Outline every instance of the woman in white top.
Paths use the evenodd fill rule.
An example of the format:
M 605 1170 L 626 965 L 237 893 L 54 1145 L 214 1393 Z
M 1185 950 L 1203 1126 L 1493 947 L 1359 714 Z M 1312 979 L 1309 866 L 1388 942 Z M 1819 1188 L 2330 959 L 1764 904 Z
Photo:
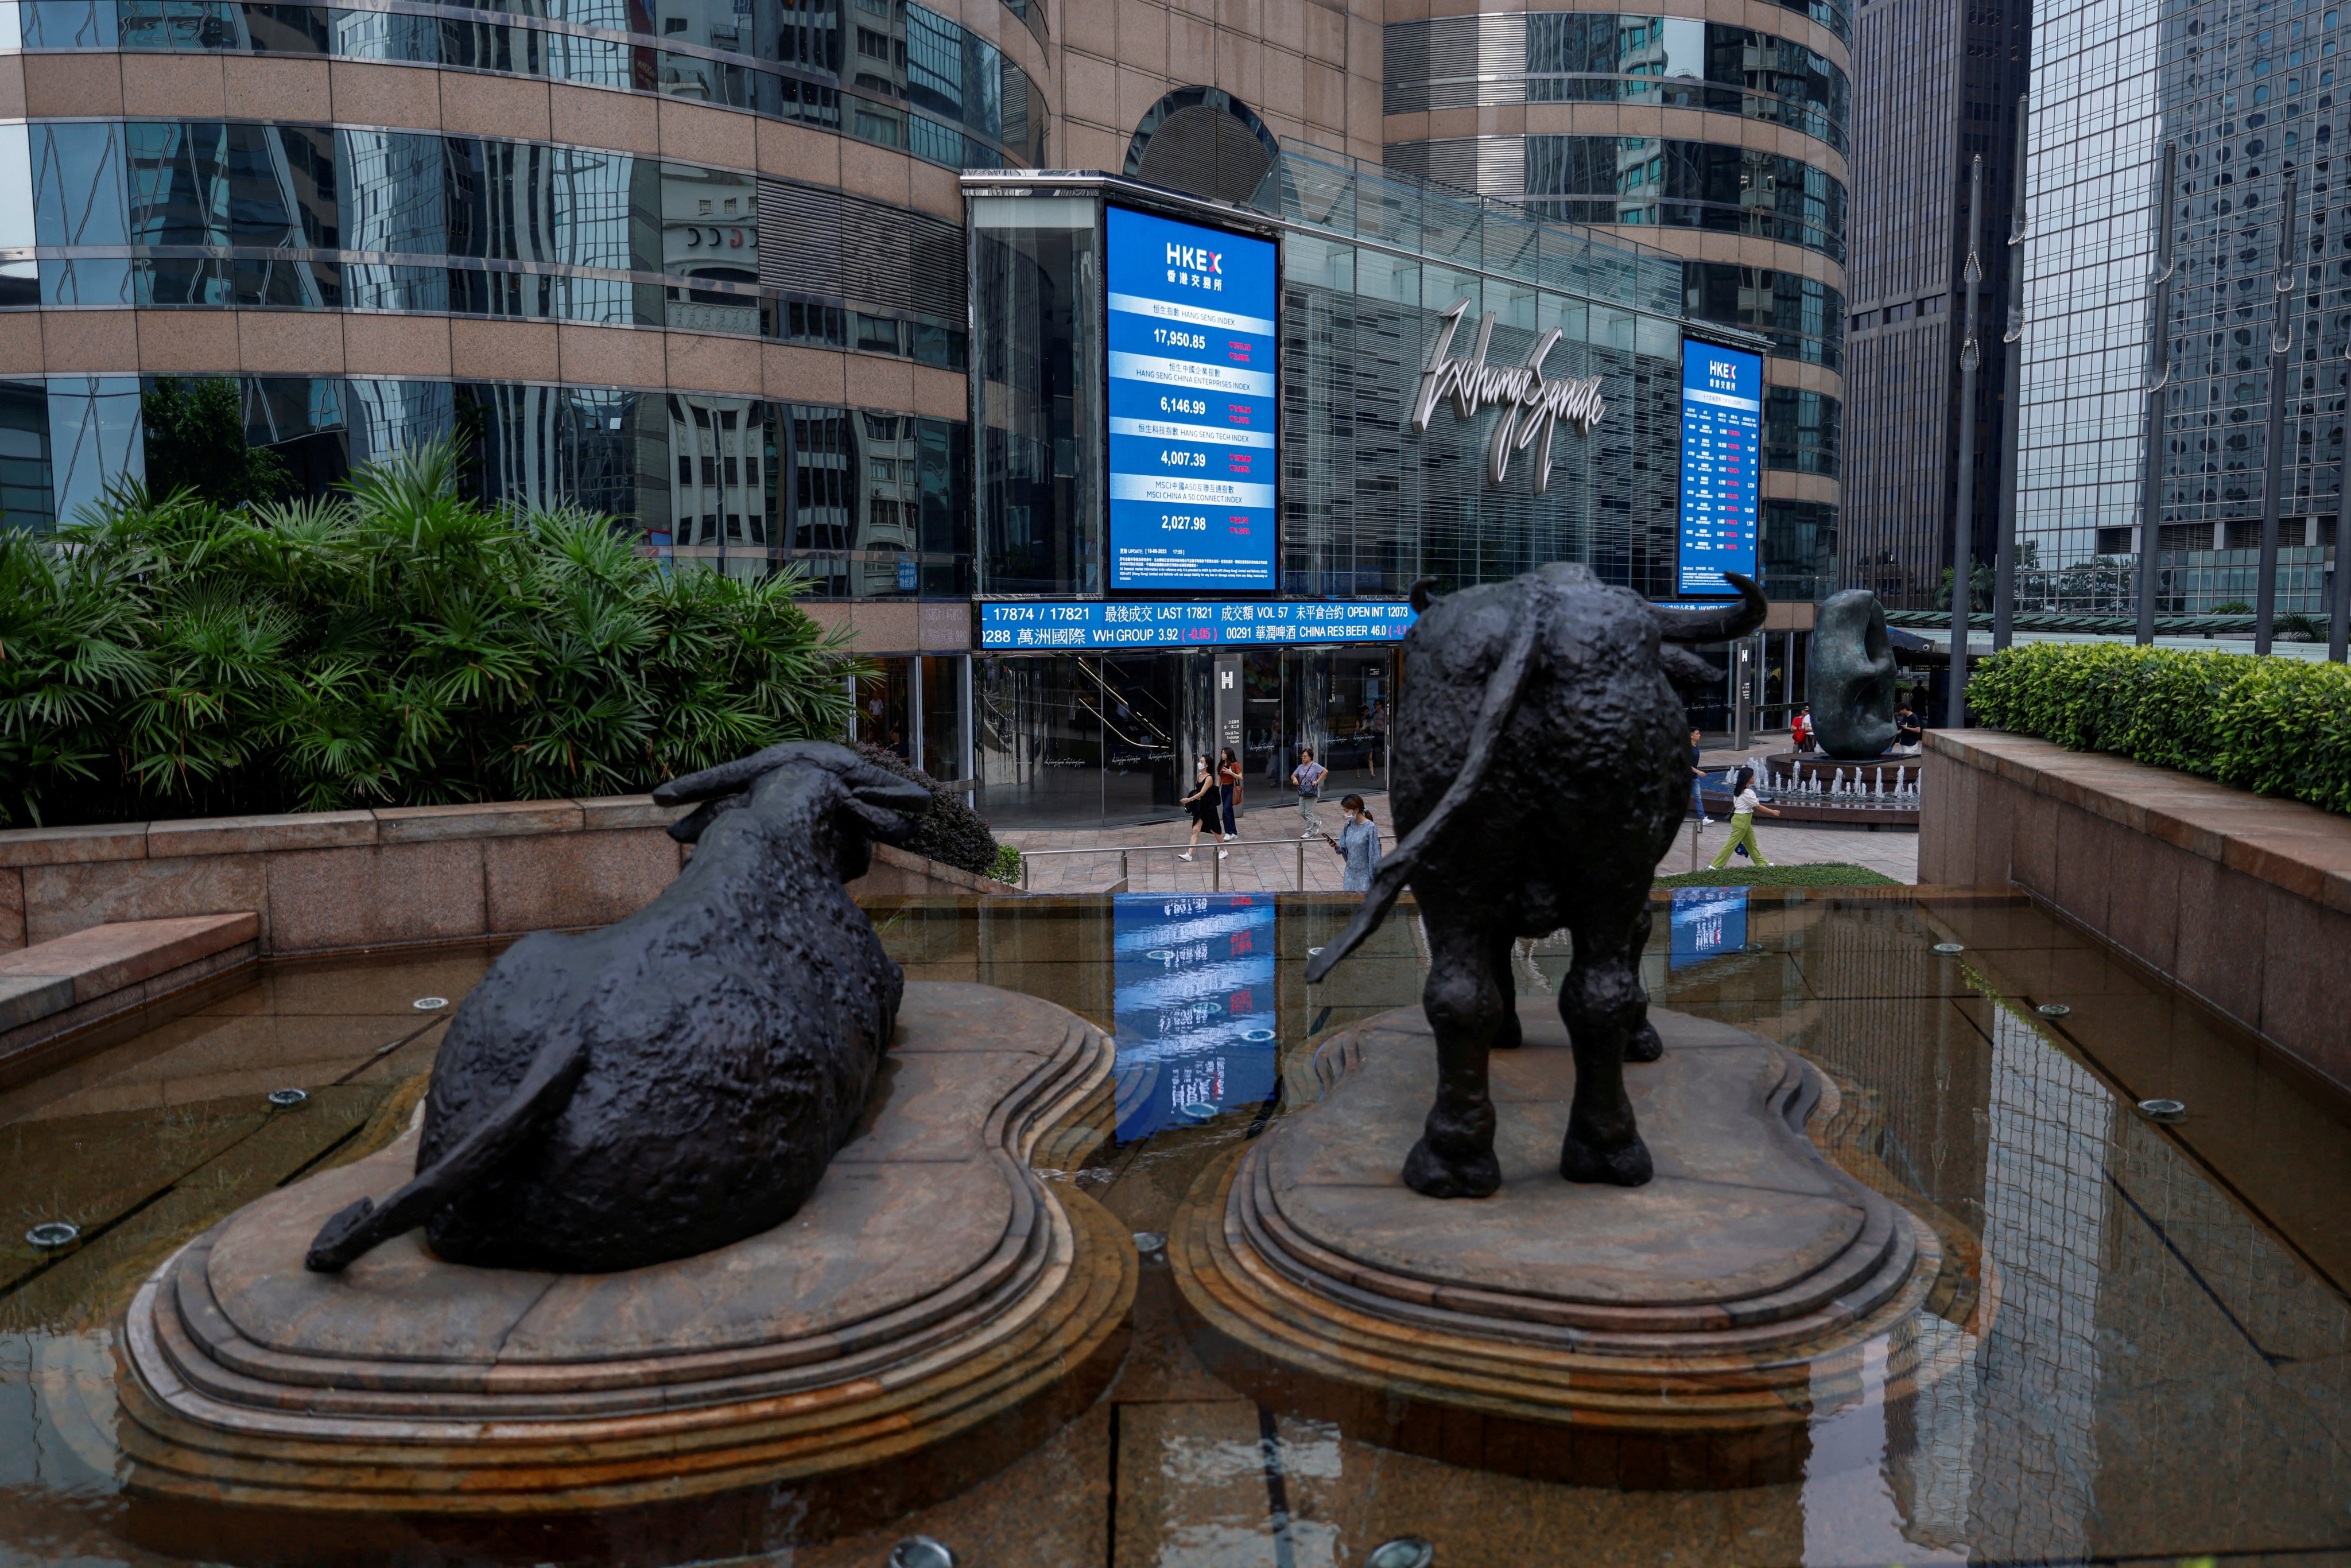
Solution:
M 1731 833 L 1711 862 L 1713 869 L 1724 868 L 1737 849 L 1743 843 L 1755 866 L 1767 866 L 1771 863 L 1762 853 L 1754 836 L 1753 815 L 1758 810 L 1775 817 L 1781 814 L 1776 810 L 1762 805 L 1754 788 L 1755 773 L 1751 768 L 1741 767 L 1738 771 L 1733 786 L 1734 797 Z

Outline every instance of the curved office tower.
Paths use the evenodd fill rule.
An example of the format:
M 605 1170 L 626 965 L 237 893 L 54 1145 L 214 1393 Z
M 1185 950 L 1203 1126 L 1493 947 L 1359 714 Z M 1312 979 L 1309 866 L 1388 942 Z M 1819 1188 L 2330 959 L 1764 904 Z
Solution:
M 1851 114 L 1851 13 L 1844 0 L 1674 0 L 1673 14 L 1633 14 L 1530 0 L 1524 9 L 1499 13 L 1469 0 L 1426 0 L 1422 16 L 1385 23 L 1384 158 L 1391 168 L 1520 202 L 1547 218 L 1597 226 L 1683 258 L 1687 314 L 1767 335 L 1762 541 L 1768 584 L 1777 598 L 1811 600 L 1834 555 L 1837 514 Z
M 1752 2 L 1721 21 L 1551 13 L 1390 20 L 1405 0 L 0 0 L 0 507 L 11 528 L 54 528 L 130 476 L 168 492 L 193 440 L 268 447 L 299 491 L 321 494 L 363 463 L 426 438 L 461 443 L 463 484 L 486 503 L 589 507 L 678 569 L 808 574 L 811 608 L 884 672 L 858 693 L 859 733 L 973 789 L 998 821 L 1163 815 L 1197 749 L 1236 735 L 1266 803 L 1304 743 L 1324 749 L 1350 784 L 1379 779 L 1404 591 L 1423 574 L 1455 587 L 1571 559 L 1652 597 L 1675 596 L 1682 345 L 1709 336 L 1769 350 L 1763 567 L 1778 598 L 1808 601 L 1834 513 L 1844 85 L 1837 16 Z M 1114 472 L 1136 430 L 1205 417 L 1209 400 L 1169 386 L 1144 413 L 1110 406 L 1143 384 L 1105 362 L 1144 318 L 1103 295 L 1106 260 L 1154 287 L 1216 291 L 1224 235 L 1269 243 L 1279 259 L 1261 305 L 1156 319 L 1151 358 L 1249 351 L 1259 424 L 1215 451 L 1216 474 L 1251 495 L 1252 536 L 1219 517 L 1221 577 L 1113 537 L 1180 471 Z M 1453 353 L 1514 361 L 1556 328 L 1548 374 L 1583 412 L 1492 470 L 1494 409 L 1411 419 L 1450 304 L 1477 302 Z M 1144 267 L 1107 251 L 1118 206 L 1199 231 Z M 1146 653 L 1136 628 L 1181 613 L 1185 647 Z M 999 605 L 1056 615 L 981 632 Z

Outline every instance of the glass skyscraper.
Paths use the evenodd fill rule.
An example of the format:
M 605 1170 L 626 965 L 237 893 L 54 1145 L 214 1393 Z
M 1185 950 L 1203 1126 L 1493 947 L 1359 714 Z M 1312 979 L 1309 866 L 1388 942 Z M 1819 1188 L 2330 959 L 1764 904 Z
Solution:
M 2279 225 L 2286 173 L 2295 175 L 2283 477 L 2279 610 L 2322 615 L 2342 470 L 2345 350 L 2351 346 L 2344 171 L 2330 155 L 2339 129 L 2341 12 L 2307 0 L 2156 5 L 2137 0 L 2044 5 L 2035 31 L 2019 534 L 2019 609 L 2126 614 L 2136 604 L 2144 475 L 2150 285 L 2157 235 L 2156 188 L 2164 142 L 2177 149 L 2175 185 L 2167 193 L 2174 233 L 2156 546 L 2159 613 L 2197 615 L 2255 601 Z

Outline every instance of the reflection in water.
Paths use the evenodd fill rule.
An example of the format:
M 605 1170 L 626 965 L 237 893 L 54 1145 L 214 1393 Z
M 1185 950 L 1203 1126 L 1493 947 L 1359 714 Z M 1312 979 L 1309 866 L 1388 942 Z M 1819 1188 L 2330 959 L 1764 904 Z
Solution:
M 1122 894 L 1113 895 L 1114 1012 L 1117 1049 L 1117 1139 L 1123 1143 L 1145 1137 L 1175 1120 L 1206 1120 L 1228 1105 L 1266 1102 L 1276 1080 L 1274 896 L 1262 894 Z
M 1749 890 L 1734 888 L 1685 888 L 1673 890 L 1670 920 L 1669 968 L 1676 971 L 1720 954 L 1740 952 L 1746 945 L 1747 917 Z
M 1687 889 L 1661 906 L 1643 976 L 1661 1005 L 1758 1030 L 1802 1052 L 1836 1082 L 1838 1110 L 1813 1133 L 1935 1226 L 1953 1263 L 1952 1295 L 1917 1315 L 1814 1415 L 1815 1449 L 1802 1483 L 1719 1493 L 1620 1493 L 1521 1481 L 1353 1444 L 1315 1423 L 1261 1415 L 1193 1362 L 1147 1269 L 1134 1349 L 1107 1401 L 1051 1447 L 891 1536 L 813 1553 L 826 1566 L 882 1561 L 894 1534 L 923 1530 L 988 1561 L 1166 1564 L 1353 1564 L 1391 1535 L 1426 1535 L 1451 1563 L 1646 1562 L 1687 1568 L 2173 1558 L 2236 1552 L 2351 1554 L 2351 1304 L 2335 1281 L 2351 1278 L 2351 1145 L 2336 1115 L 2239 1038 L 2017 899 Z M 417 995 L 463 996 L 488 959 L 479 951 L 265 969 L 265 980 L 0 1099 L 0 1563 L 168 1563 L 120 1538 L 124 1501 L 106 1459 L 111 1369 L 104 1325 L 154 1263 L 225 1212 L 399 1125 L 439 1036 L 410 1006 Z M 1193 1125 L 1182 1106 L 1259 1107 L 1276 1093 L 1278 1043 L 1293 1047 L 1279 1114 L 1316 1092 L 1307 1043 L 1419 995 L 1423 970 L 1410 918 L 1395 918 L 1324 985 L 1303 986 L 1305 957 L 1345 924 L 1353 899 L 1241 894 L 905 900 L 872 905 L 886 946 L 913 979 L 981 981 L 1050 998 L 1117 1033 L 1119 1145 L 1071 1178 L 1138 1230 L 1171 1230 L 1184 1193 L 1254 1124 L 1239 1114 Z M 1563 939 L 1522 944 L 1513 966 L 1521 991 L 1554 992 L 1567 956 Z M 53 1260 L 6 1245 L 37 1218 L 82 1223 L 84 1247 Z M 1092 1508 L 1081 1549 L 1047 1548 L 1043 1497 L 1061 1518 Z M 2159 1092 L 2191 1103 L 2189 1123 L 2158 1128 L 2128 1109 Z M 300 1117 L 271 1119 L 257 1097 L 286 1083 L 311 1091 Z M 2032 1005 L 2062 999 L 2072 1012 L 2053 1022 Z

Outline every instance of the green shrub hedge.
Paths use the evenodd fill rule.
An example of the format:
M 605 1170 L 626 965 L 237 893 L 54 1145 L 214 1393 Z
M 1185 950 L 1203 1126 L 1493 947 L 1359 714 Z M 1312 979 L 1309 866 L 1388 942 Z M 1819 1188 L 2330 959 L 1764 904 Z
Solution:
M 1980 723 L 2051 740 L 2072 749 L 2110 752 L 2257 792 L 2301 800 L 2333 811 L 2351 813 L 2351 669 L 2332 663 L 2218 652 L 2190 652 L 2105 643 L 2036 643 L 2016 646 L 1988 660 L 1969 679 L 1967 700 Z
M 458 497 L 454 452 L 437 444 L 360 471 L 337 497 L 227 510 L 182 493 L 158 502 L 134 487 L 48 538 L 0 528 L 0 826 L 629 793 L 784 739 L 840 735 L 850 712 L 843 674 L 864 672 L 791 601 L 806 585 L 791 574 L 746 580 L 642 558 L 605 518 L 570 510 L 530 515 L 486 509 Z
M 982 876 L 997 876 L 1003 851 L 986 823 L 961 800 L 965 786 L 941 782 L 885 748 L 862 740 L 855 748 L 869 761 L 930 791 L 932 802 L 917 819 L 915 836 L 904 847 L 907 851 Z

